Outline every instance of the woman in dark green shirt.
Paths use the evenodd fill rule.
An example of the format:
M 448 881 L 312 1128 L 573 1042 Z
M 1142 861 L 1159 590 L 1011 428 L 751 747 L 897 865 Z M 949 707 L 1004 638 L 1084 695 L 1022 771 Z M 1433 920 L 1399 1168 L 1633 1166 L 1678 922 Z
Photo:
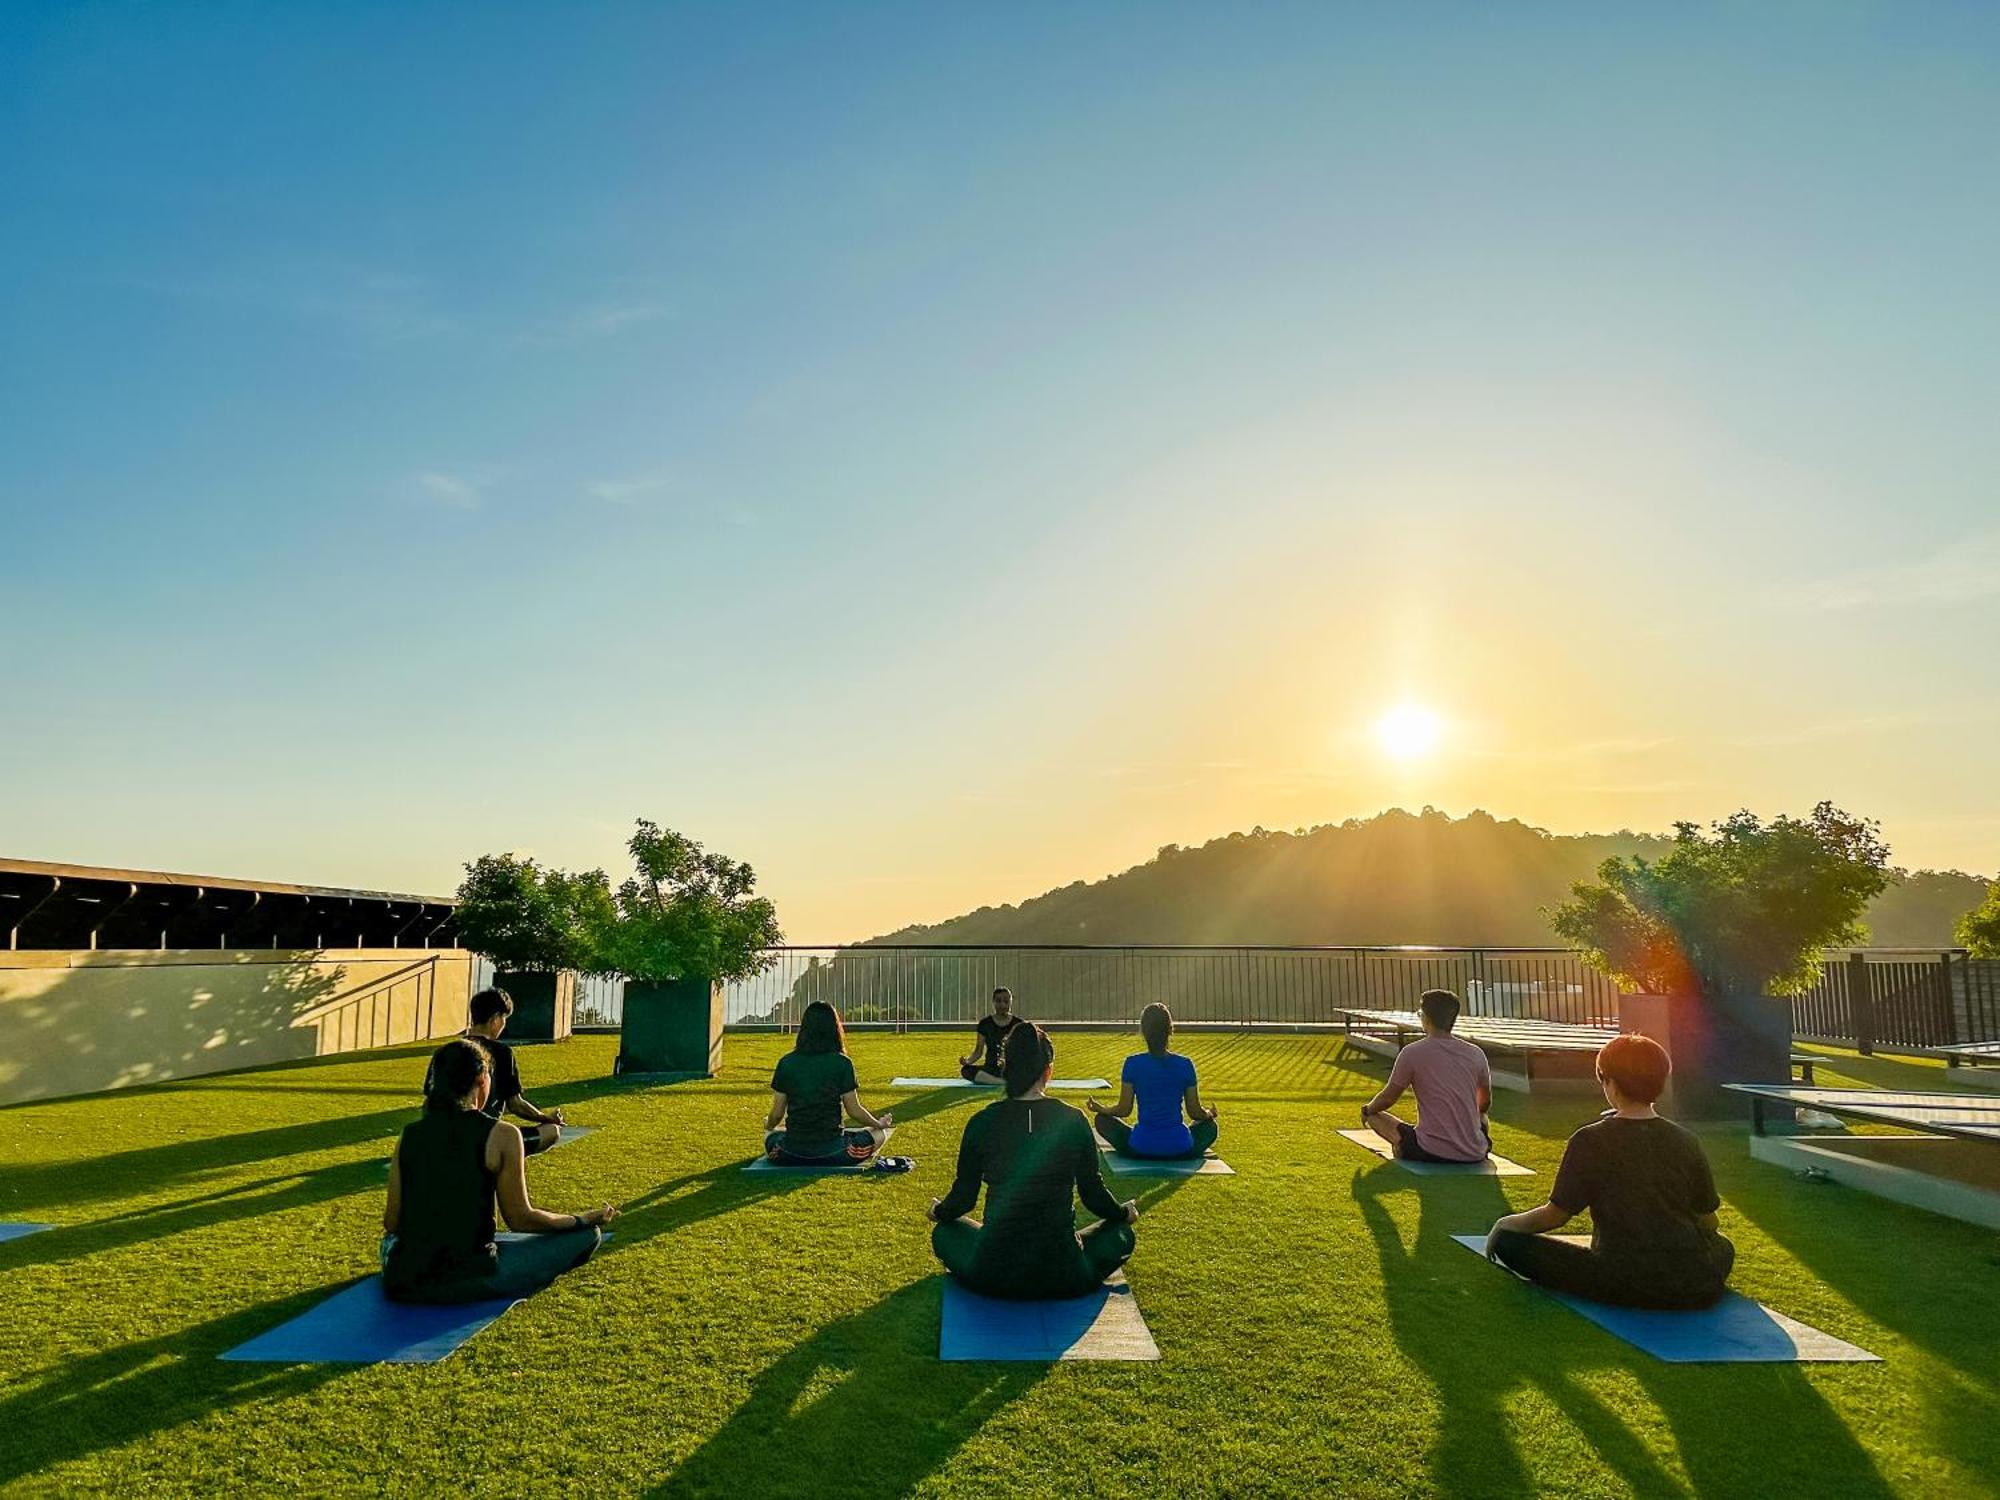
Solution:
M 1012 1299 L 1058 1299 L 1088 1294 L 1129 1258 L 1135 1246 L 1136 1202 L 1119 1203 L 1104 1184 L 1095 1138 L 1081 1111 L 1043 1095 L 1053 1067 L 1054 1048 L 1044 1030 L 1021 1021 L 1011 1030 L 1001 1062 L 1007 1097 L 983 1109 L 966 1124 L 952 1190 L 931 1206 L 934 1251 L 947 1269 L 974 1293 Z M 1073 1226 L 1076 1199 L 1101 1220 L 1079 1234 Z M 977 1203 L 982 1182 L 987 1187 L 985 1223 L 966 1217 Z
M 886 1112 L 878 1116 L 861 1104 L 854 1068 L 844 1049 L 844 1031 L 837 1011 L 825 1001 L 813 1001 L 803 1011 L 793 1050 L 781 1059 L 771 1081 L 772 1101 L 765 1125 L 765 1152 L 776 1165 L 815 1167 L 856 1164 L 871 1159 L 889 1137 L 893 1116 Z M 861 1128 L 844 1128 L 844 1118 L 856 1121 Z

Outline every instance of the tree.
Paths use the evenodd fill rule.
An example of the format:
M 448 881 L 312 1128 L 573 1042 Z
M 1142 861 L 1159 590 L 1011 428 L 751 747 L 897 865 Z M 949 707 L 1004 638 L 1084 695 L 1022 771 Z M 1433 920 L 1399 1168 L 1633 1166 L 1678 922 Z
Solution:
M 771 901 L 753 895 L 755 876 L 751 866 L 705 850 L 694 840 L 641 818 L 628 845 L 636 868 L 615 893 L 615 916 L 599 939 L 602 967 L 634 981 L 661 982 L 686 978 L 737 980 L 762 972 L 775 960 L 766 950 L 784 939 Z
M 1814 980 L 1822 948 L 1864 940 L 1860 914 L 1887 883 L 1887 850 L 1876 825 L 1821 802 L 1805 820 L 1781 816 L 1766 824 L 1746 810 L 1716 823 L 1708 834 L 1691 822 L 1678 822 L 1672 849 L 1658 860 L 1614 858 L 1599 866 L 1597 883 L 1577 883 L 1570 899 L 1548 913 L 1552 928 L 1589 963 L 1637 991 L 1668 994 L 1700 994 L 1712 999 L 1734 995 L 1797 992 Z
M 598 971 L 597 949 L 614 910 L 607 878 L 600 869 L 578 875 L 539 866 L 534 860 L 506 854 L 482 856 L 468 864 L 458 892 L 456 923 L 460 944 L 487 956 L 502 971 L 559 970 Z
M 1982 904 L 1959 918 L 1955 930 L 1958 942 L 1976 959 L 2000 959 L 2000 881 L 1996 881 L 1990 887 Z

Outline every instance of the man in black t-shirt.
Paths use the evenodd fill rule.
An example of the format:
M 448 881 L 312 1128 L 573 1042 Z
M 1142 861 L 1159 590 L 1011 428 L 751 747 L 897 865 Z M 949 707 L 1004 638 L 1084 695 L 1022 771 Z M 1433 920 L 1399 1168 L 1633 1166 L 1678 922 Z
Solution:
M 992 1014 L 976 1023 L 977 1041 L 972 1052 L 960 1059 L 961 1076 L 968 1082 L 994 1086 L 1002 1085 L 1002 1055 L 1007 1037 L 1021 1021 L 1013 1015 L 1011 990 L 999 986 L 992 993 Z
M 561 1110 L 543 1111 L 526 1099 L 512 1048 L 500 1040 L 514 1006 L 510 996 L 497 987 L 485 989 L 472 996 L 468 1008 L 469 1023 L 464 1035 L 481 1043 L 492 1057 L 491 1086 L 484 1112 L 497 1121 L 505 1113 L 532 1124 L 533 1128 L 522 1130 L 524 1146 L 530 1156 L 556 1145 L 565 1122 Z

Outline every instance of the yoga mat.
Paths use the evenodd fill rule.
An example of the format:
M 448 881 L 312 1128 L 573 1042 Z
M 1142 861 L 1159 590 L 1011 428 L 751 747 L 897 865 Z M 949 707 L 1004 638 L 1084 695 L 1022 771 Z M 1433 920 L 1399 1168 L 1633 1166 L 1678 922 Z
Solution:
M 1054 1301 L 1016 1301 L 984 1297 L 967 1290 L 952 1277 L 944 1277 L 939 1357 L 943 1361 L 1056 1361 L 1061 1360 L 1154 1361 L 1161 1355 L 1121 1271 L 1102 1287 L 1082 1298 Z
M 781 1165 L 773 1162 L 766 1156 L 759 1156 L 742 1169 L 747 1172 L 760 1172 L 841 1175 L 863 1172 L 878 1172 L 883 1170 L 877 1163 L 883 1153 L 878 1151 L 878 1155 L 865 1161 L 832 1165 Z M 893 1136 L 893 1128 L 884 1132 L 884 1146 Z
M 1099 1148 L 1101 1163 L 1113 1175 L 1147 1177 L 1189 1177 L 1199 1175 L 1234 1175 L 1232 1168 L 1212 1153 L 1198 1159 L 1167 1160 L 1139 1158 L 1118 1153 L 1101 1142 Z
M 948 1078 L 896 1077 L 892 1081 L 892 1088 L 959 1088 L 997 1090 L 1001 1086 L 996 1084 L 978 1084 L 956 1076 Z M 1091 1079 L 1054 1079 L 1046 1086 L 1052 1090 L 1086 1090 L 1109 1089 L 1109 1083 L 1101 1078 Z
M 449 1306 L 391 1302 L 382 1292 L 381 1276 L 375 1275 L 338 1293 L 286 1323 L 257 1336 L 220 1356 L 222 1360 L 279 1363 L 431 1363 L 445 1358 L 515 1305 L 512 1298 Z
M 1688 1311 L 1663 1311 L 1618 1307 L 1537 1288 L 1611 1334 L 1667 1363 L 1759 1362 L 1881 1362 L 1878 1356 L 1774 1311 L 1733 1291 L 1712 1308 Z M 1484 1258 L 1485 1235 L 1453 1235 L 1453 1240 Z M 1588 1236 L 1553 1236 L 1569 1243 L 1589 1245 Z
M 1443 1163 L 1406 1160 L 1396 1155 L 1393 1147 L 1369 1129 L 1341 1129 L 1338 1134 L 1363 1149 L 1412 1173 L 1420 1175 L 1468 1175 L 1501 1176 L 1535 1175 L 1532 1170 L 1496 1154 L 1479 1163 Z
M 746 1172 L 763 1172 L 805 1175 L 845 1175 L 861 1173 L 878 1173 L 884 1170 L 876 1164 L 874 1159 L 860 1163 L 824 1166 L 779 1165 L 764 1157 L 759 1157 L 741 1169 Z
M 18 1239 L 39 1232 L 56 1228 L 54 1224 L 23 1222 L 0 1222 L 0 1243 Z

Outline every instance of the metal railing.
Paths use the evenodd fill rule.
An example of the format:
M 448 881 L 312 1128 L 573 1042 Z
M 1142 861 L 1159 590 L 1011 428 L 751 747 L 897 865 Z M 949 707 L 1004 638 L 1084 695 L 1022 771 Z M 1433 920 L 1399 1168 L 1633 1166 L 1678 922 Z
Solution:
M 1968 1042 L 2000 1040 L 2000 963 L 1969 959 L 1962 950 L 1857 949 L 1826 953 L 1817 981 L 1793 1000 L 1794 1027 L 1801 1035 L 1851 1043 L 1935 1049 Z
M 791 1027 L 813 999 L 833 1002 L 849 1025 L 895 1026 L 971 1025 L 989 1010 L 992 989 L 1003 984 L 1014 992 L 1018 1013 L 1043 1023 L 1131 1022 L 1150 1001 L 1164 1002 L 1182 1022 L 1283 1025 L 1335 1024 L 1347 1009 L 1409 1009 L 1426 988 L 1451 988 L 1464 999 L 1468 1013 L 1590 1023 L 1616 1017 L 1616 986 L 1565 949 L 1022 945 L 985 947 L 860 945 L 774 948 L 771 969 L 725 988 L 726 1025 Z M 616 1025 L 622 1017 L 622 985 L 597 980 L 578 993 L 577 1025 Z

